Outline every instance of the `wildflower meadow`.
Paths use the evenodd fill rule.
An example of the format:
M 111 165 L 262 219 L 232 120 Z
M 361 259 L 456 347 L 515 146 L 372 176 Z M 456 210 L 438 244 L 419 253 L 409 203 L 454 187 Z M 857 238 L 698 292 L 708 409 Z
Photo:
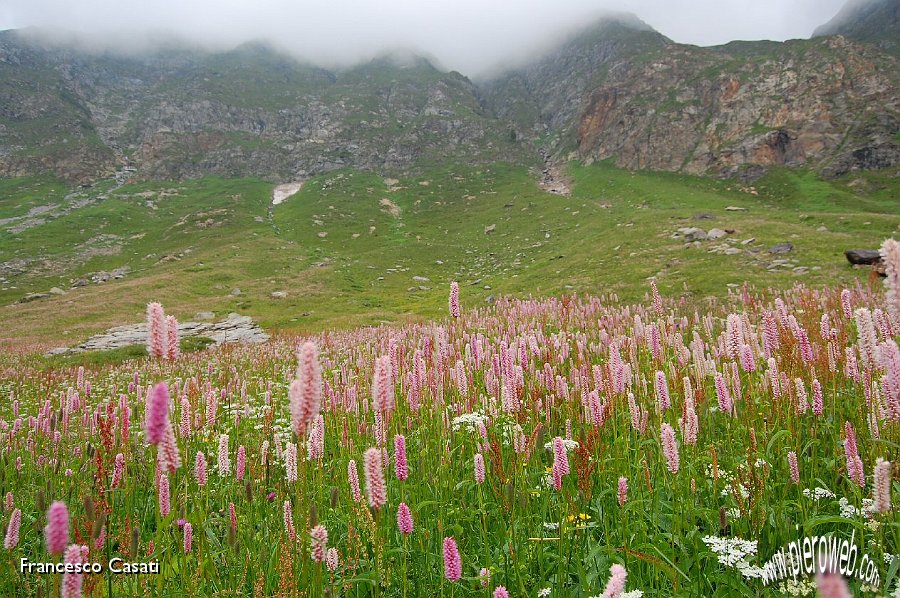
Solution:
M 149 357 L 110 365 L 41 369 L 15 351 L 0 356 L 0 407 L 3 552 L 0 561 L 0 596 L 266 596 L 629 597 L 647 596 L 898 595 L 900 520 L 897 509 L 900 439 L 900 244 L 889 240 L 882 246 L 888 277 L 847 288 L 736 289 L 720 300 L 662 297 L 652 282 L 643 301 L 626 305 L 614 295 L 500 299 L 490 306 L 469 307 L 464 290 L 451 283 L 447 316 L 431 322 L 327 332 L 314 336 L 277 336 L 262 345 L 230 345 L 181 353 L 176 322 L 158 302 L 148 305 Z M 818 537 L 836 537 L 857 559 L 839 572 L 839 550 L 811 574 L 772 558 Z

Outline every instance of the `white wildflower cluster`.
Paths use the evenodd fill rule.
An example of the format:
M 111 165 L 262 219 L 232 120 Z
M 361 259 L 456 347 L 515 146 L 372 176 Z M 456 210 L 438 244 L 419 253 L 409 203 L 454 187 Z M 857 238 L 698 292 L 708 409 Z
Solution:
M 711 551 L 716 554 L 719 562 L 724 566 L 736 569 L 746 578 L 760 578 L 764 570 L 749 563 L 748 558 L 756 556 L 758 549 L 758 541 L 749 541 L 738 537 L 730 538 L 723 538 L 712 536 L 705 536 L 703 541 Z
M 563 439 L 563 444 L 565 448 L 567 453 L 569 453 L 578 448 L 579 444 L 577 441 L 568 439 Z M 552 450 L 553 446 L 553 442 L 552 441 L 545 443 L 544 448 L 548 450 Z
M 544 522 L 543 525 L 545 529 L 553 531 L 557 530 L 559 527 L 559 523 L 557 522 Z
M 885 564 L 889 567 L 893 562 L 896 557 L 897 559 L 897 555 L 889 553 L 884 553 L 884 558 Z
M 454 418 L 451 423 L 452 430 L 457 432 L 460 428 L 464 428 L 467 432 L 473 433 L 478 431 L 481 425 L 487 425 L 490 420 L 489 417 L 478 412 L 472 412 L 474 413 L 464 414 Z
M 551 588 L 547 587 L 542 589 L 538 591 L 537 596 L 540 598 L 544 598 L 551 595 Z
M 778 589 L 781 593 L 791 596 L 814 596 L 817 590 L 815 582 L 811 579 L 788 579 L 779 584 Z
M 731 484 L 734 478 L 733 474 L 730 473 L 726 470 L 719 468 L 719 480 L 725 484 Z M 714 478 L 712 465 L 707 463 L 706 468 L 706 474 L 708 478 L 712 479 Z
M 803 489 L 803 495 L 808 498 L 812 498 L 817 501 L 821 499 L 826 498 L 832 499 L 836 497 L 834 493 L 827 489 L 823 487 L 818 487 L 813 490 L 807 489 Z
M 870 519 L 876 512 L 873 499 L 865 498 L 861 508 L 858 508 L 850 504 L 848 499 L 845 496 L 839 499 L 840 515 L 843 517 L 852 519 L 860 516 L 866 519 Z
M 739 483 L 737 486 L 739 492 L 742 498 L 746 500 L 749 496 L 749 491 L 744 485 Z M 727 497 L 732 495 L 732 490 L 733 486 L 729 486 L 724 488 L 719 492 L 722 497 Z

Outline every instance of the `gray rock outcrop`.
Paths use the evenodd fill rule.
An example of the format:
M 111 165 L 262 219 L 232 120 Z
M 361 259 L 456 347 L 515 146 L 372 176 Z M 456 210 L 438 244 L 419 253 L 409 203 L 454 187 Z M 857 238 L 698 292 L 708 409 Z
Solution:
M 209 338 L 217 345 L 228 343 L 264 343 L 270 338 L 250 317 L 232 313 L 226 319 L 218 322 L 189 322 L 179 323 L 178 330 L 181 338 L 198 336 Z M 121 348 L 134 345 L 146 345 L 148 341 L 148 331 L 147 324 L 138 324 L 118 326 L 110 329 L 104 333 L 93 336 L 84 342 L 74 347 L 65 347 L 53 349 L 46 356 L 82 353 L 88 351 L 107 350 Z

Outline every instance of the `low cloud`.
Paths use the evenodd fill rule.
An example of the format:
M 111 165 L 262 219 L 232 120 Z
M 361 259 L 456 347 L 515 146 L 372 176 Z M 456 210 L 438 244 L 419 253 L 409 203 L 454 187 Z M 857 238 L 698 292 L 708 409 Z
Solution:
M 815 27 L 831 19 L 845 0 L 584 0 L 457 0 L 453 2 L 431 2 L 424 0 L 184 0 L 5 0 L 0 10 L 0 28 L 34 28 L 70 32 L 101 47 L 136 51 L 174 38 L 214 49 L 225 49 L 248 41 L 263 40 L 306 60 L 329 66 L 353 63 L 391 49 L 406 48 L 432 55 L 445 67 L 475 76 L 500 63 L 508 63 L 546 48 L 566 32 L 588 23 L 607 11 L 632 12 L 660 32 L 678 42 L 709 46 L 737 39 L 783 39 L 808 37 Z

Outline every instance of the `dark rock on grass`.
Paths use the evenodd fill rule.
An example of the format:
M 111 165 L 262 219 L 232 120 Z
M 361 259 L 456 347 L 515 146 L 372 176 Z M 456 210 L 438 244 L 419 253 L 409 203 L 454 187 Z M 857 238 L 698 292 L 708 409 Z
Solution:
M 17 301 L 17 303 L 26 303 L 46 298 L 52 295 L 49 293 L 29 293 Z
M 852 265 L 873 265 L 881 262 L 881 256 L 879 250 L 853 249 L 844 252 L 847 259 Z
M 789 243 L 782 243 L 771 247 L 768 250 L 769 253 L 774 254 L 785 254 L 791 252 L 794 248 L 793 244 Z

